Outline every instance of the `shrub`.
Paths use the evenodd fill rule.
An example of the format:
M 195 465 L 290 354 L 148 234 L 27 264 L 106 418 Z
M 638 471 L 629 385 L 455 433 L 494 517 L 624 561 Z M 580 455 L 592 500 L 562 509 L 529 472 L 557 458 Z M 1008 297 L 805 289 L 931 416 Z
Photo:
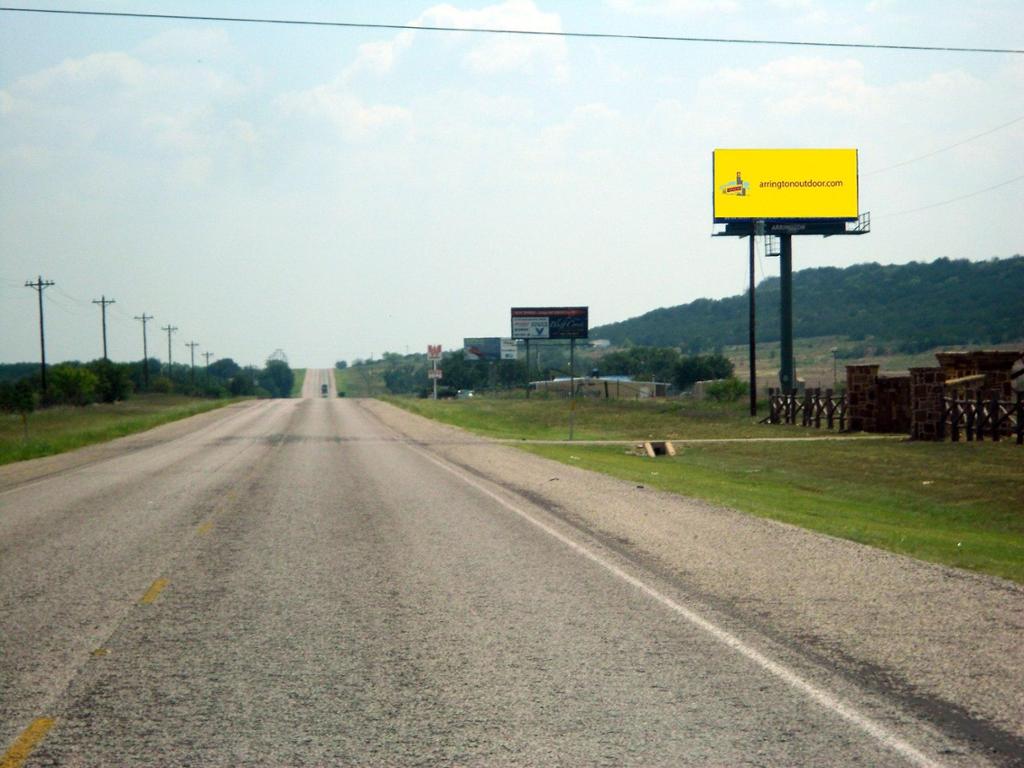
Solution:
M 733 402 L 748 394 L 748 384 L 731 377 L 713 383 L 708 385 L 705 391 L 706 396 L 710 399 L 721 402 Z
M 67 365 L 60 365 L 53 368 L 49 374 L 52 397 L 58 402 L 71 405 L 82 406 L 94 402 L 99 384 L 99 379 L 93 371 L 82 367 Z
M 734 367 L 729 359 L 720 354 L 712 355 L 700 355 L 683 358 L 676 366 L 673 380 L 680 390 L 686 390 L 698 381 L 733 377 Z
M 98 379 L 96 390 L 97 395 L 103 402 L 110 403 L 127 399 L 132 394 L 132 385 L 129 373 L 129 366 L 124 364 L 116 364 L 107 359 L 97 359 L 88 364 L 88 368 Z

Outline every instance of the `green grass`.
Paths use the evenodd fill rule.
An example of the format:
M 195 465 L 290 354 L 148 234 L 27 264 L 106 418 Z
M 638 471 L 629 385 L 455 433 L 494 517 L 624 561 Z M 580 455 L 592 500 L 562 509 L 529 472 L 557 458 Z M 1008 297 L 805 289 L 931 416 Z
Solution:
M 387 390 L 383 380 L 381 369 L 375 367 L 360 366 L 343 369 L 335 369 L 335 379 L 338 392 L 344 392 L 347 397 L 373 397 L 385 393 Z
M 306 369 L 293 369 L 293 383 L 290 397 L 300 397 L 306 374 Z
M 677 445 L 678 456 L 653 459 L 636 456 L 629 446 L 541 445 L 524 443 L 523 450 L 643 485 L 706 500 L 738 510 L 926 560 L 1024 582 L 1024 448 L 1011 443 L 917 443 L 908 441 L 847 439 L 821 442 L 744 442 Z M 756 424 L 741 405 L 705 404 L 682 401 L 592 401 L 578 404 L 576 436 L 581 439 L 689 439 L 733 437 L 821 436 L 828 431 Z M 406 409 L 483 434 L 499 438 L 562 439 L 568 431 L 566 401 L 515 400 L 430 401 L 388 398 Z
M 111 404 L 96 404 L 84 407 L 57 407 L 44 409 L 28 415 L 29 441 L 24 441 L 22 421 L 20 415 L 0 414 L 0 464 L 8 463 L 56 454 L 150 429 L 159 425 L 225 406 L 238 400 L 212 400 L 160 394 L 140 394 L 127 401 Z
M 749 416 L 745 403 L 701 403 L 685 400 L 594 400 L 577 400 L 574 416 L 574 438 L 582 440 L 625 440 L 721 438 L 789 436 L 806 436 L 807 432 L 795 427 L 778 427 L 770 431 L 757 423 L 758 419 Z M 544 439 L 559 440 L 568 438 L 571 403 L 566 399 L 477 397 L 470 400 L 438 400 L 386 397 L 386 401 L 416 413 L 487 436 L 508 439 Z

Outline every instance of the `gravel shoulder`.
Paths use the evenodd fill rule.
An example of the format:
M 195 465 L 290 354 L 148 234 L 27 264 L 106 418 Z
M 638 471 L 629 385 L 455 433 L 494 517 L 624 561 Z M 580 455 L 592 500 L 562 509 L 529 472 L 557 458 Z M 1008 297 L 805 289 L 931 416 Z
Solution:
M 360 405 L 392 429 L 444 459 L 530 500 L 630 557 L 668 575 L 696 602 L 727 614 L 849 680 L 901 701 L 944 731 L 965 739 L 990 744 L 1005 756 L 1024 754 L 1024 656 L 1021 652 L 1024 623 L 1024 588 L 1011 582 L 931 564 L 676 495 L 660 492 L 541 458 L 373 400 L 361 400 Z

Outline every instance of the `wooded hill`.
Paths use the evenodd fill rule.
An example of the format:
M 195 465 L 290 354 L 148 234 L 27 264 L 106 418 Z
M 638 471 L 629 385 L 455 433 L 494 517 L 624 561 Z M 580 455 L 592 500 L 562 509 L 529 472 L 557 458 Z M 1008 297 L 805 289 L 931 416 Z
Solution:
M 1024 339 L 1024 256 L 978 262 L 941 258 L 933 262 L 885 266 L 873 263 L 842 268 L 816 268 L 794 272 L 794 337 L 843 336 L 856 341 L 870 338 L 891 343 L 895 349 L 912 353 L 944 345 L 984 345 Z M 748 341 L 748 298 L 745 294 L 718 300 L 701 299 L 688 304 L 658 309 L 632 319 L 589 329 L 591 339 L 609 339 L 613 344 L 679 347 L 690 354 Z M 764 279 L 756 288 L 758 342 L 779 340 L 779 278 Z

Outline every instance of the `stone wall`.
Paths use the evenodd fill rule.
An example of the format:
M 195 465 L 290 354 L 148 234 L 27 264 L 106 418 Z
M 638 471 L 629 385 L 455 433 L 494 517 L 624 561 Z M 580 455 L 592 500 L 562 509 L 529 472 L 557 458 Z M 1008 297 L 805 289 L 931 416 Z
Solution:
M 847 419 L 849 431 L 875 431 L 877 424 L 877 408 L 878 390 L 877 386 L 879 365 L 846 365 Z
M 943 400 L 945 392 L 946 371 L 945 367 L 922 367 L 910 369 L 912 405 L 910 437 L 916 440 L 939 440 L 941 434 L 939 425 L 943 415 Z
M 910 375 L 891 375 L 879 374 L 877 381 L 876 426 L 874 431 L 882 433 L 898 433 L 907 434 L 911 431 L 912 411 L 912 391 Z
M 947 352 L 937 353 L 936 357 L 945 374 L 946 380 L 981 374 L 986 377 L 982 380 L 961 385 L 957 390 L 964 394 L 976 394 L 980 391 L 984 395 L 989 395 L 995 390 L 1001 399 L 1008 400 L 1014 396 L 1010 380 L 1010 374 L 1012 366 L 1016 360 L 1021 358 L 1024 352 L 1017 350 L 978 350 L 965 352 Z

